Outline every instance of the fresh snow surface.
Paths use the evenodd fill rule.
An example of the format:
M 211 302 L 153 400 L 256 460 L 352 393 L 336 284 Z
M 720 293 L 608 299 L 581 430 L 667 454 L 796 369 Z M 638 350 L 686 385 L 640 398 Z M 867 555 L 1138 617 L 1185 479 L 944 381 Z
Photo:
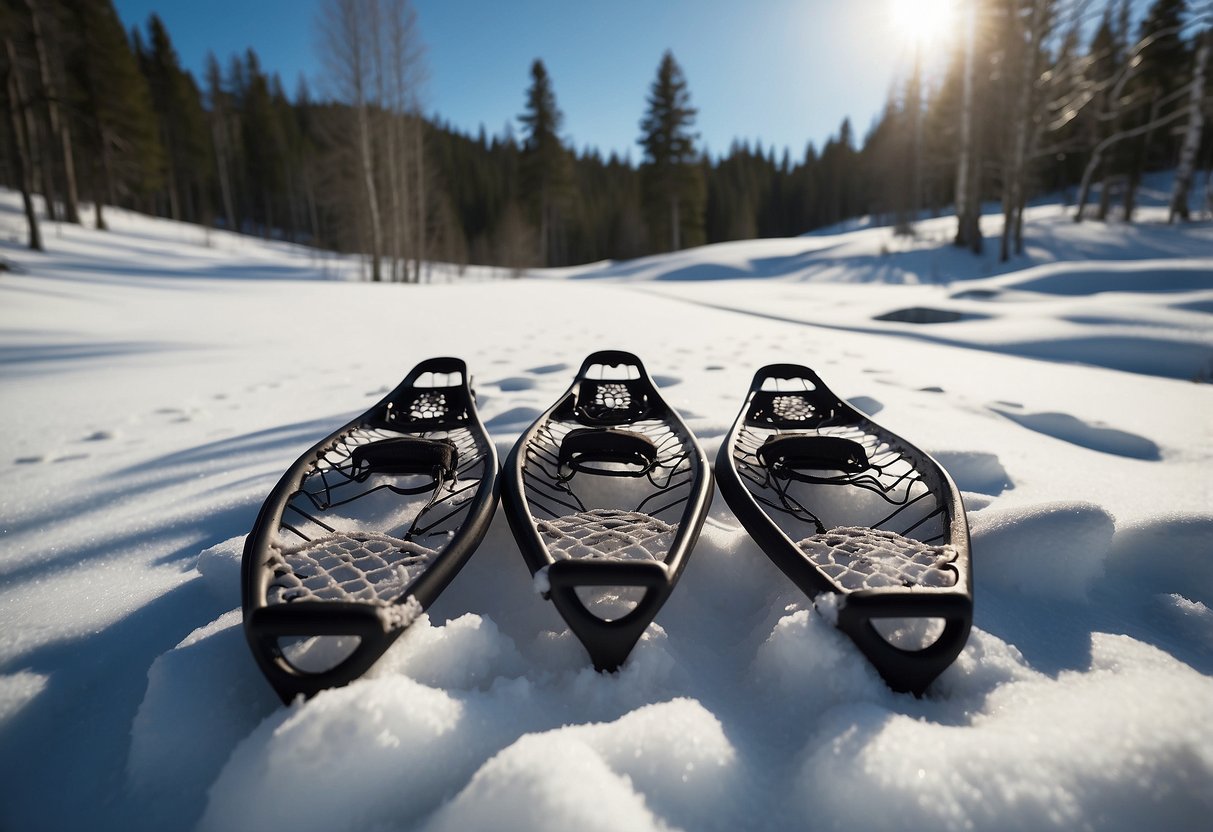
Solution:
M 916 240 L 895 239 L 883 228 L 711 246 L 670 255 L 500 280 L 483 268 L 448 286 L 359 283 L 357 261 L 110 210 L 111 232 L 46 224 L 47 255 L 26 253 L 17 195 L 0 192 L 0 222 L 0 352 L 0 830 L 385 830 L 1184 829 L 1204 826 L 1213 812 L 1213 377 L 1213 225 L 1166 226 L 1149 206 L 1140 225 L 1071 224 L 1057 205 L 1028 211 L 1028 254 L 1004 266 L 951 249 L 949 219 L 923 221 Z M 503 457 L 523 429 L 561 393 L 586 353 L 606 347 L 636 351 L 713 456 L 757 367 L 770 362 L 808 363 L 840 394 L 942 461 L 964 491 L 972 532 L 977 614 L 967 649 L 921 699 L 892 693 L 831 622 L 837 605 L 805 598 L 766 560 L 718 497 L 680 585 L 619 673 L 601 676 L 534 585 L 502 516 L 458 579 L 364 680 L 283 708 L 255 667 L 241 633 L 239 563 L 242 540 L 275 479 L 306 447 L 384 395 L 419 359 L 452 353 L 469 361 L 483 416 Z M 434 267 L 435 283 L 457 270 Z

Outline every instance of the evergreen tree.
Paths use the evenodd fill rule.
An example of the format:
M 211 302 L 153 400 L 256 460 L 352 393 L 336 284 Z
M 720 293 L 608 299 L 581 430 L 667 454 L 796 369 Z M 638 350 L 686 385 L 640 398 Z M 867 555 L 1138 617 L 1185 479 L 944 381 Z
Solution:
M 659 250 L 677 250 L 686 245 L 699 245 L 703 240 L 705 188 L 701 171 L 696 162 L 695 142 L 697 135 L 691 131 L 697 111 L 691 104 L 687 81 L 671 52 L 667 51 L 662 59 L 648 97 L 646 114 L 640 123 L 642 134 L 639 141 L 644 150 L 644 160 L 641 171 L 643 180 L 645 208 L 648 215 L 652 241 Z
M 160 18 L 153 13 L 148 20 L 149 48 L 141 55 L 143 72 L 147 79 L 157 122 L 160 141 L 165 152 L 163 170 L 165 175 L 170 217 L 197 221 L 203 211 L 199 202 L 209 202 L 209 196 L 203 193 L 206 174 L 210 169 L 210 148 L 207 141 L 206 117 L 202 107 L 200 94 L 191 76 L 183 71 L 167 30 Z
M 1187 83 L 1190 75 L 1191 57 L 1180 31 L 1187 9 L 1186 0 L 1155 0 L 1140 27 L 1140 41 L 1146 43 L 1140 52 L 1140 65 L 1135 81 L 1135 95 L 1143 102 L 1137 111 L 1136 124 L 1149 125 L 1165 113 L 1160 109 L 1165 106 L 1172 110 L 1185 104 L 1182 100 L 1176 101 L 1173 94 Z M 1150 130 L 1132 142 L 1129 178 L 1125 196 L 1124 215 L 1126 220 L 1131 220 L 1135 207 L 1136 193 L 1144 171 L 1150 167 L 1174 163 L 1178 142 L 1169 135 L 1159 135 L 1163 131 Z
M 148 196 L 159 188 L 162 152 L 148 88 L 111 0 L 65 0 L 66 9 L 80 40 L 68 70 L 80 95 L 80 109 L 89 128 L 85 140 L 88 158 L 92 159 L 91 186 L 97 228 L 105 228 L 102 203 L 117 204 Z
M 558 108 L 550 78 L 542 61 L 536 58 L 531 67 L 531 84 L 527 91 L 526 111 L 519 117 L 523 131 L 520 175 L 524 198 L 529 208 L 530 220 L 538 229 L 538 262 L 547 267 L 562 261 L 559 244 L 562 215 L 568 203 L 571 172 L 569 155 L 558 135 L 563 116 Z

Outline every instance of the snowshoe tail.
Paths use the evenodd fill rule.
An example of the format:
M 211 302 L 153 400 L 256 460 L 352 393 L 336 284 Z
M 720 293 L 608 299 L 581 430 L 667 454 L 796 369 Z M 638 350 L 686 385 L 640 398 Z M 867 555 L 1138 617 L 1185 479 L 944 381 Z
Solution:
M 283 701 L 347 683 L 364 674 L 403 631 L 437 598 L 466 562 L 486 534 L 498 500 L 498 466 L 495 448 L 478 416 L 465 362 L 454 358 L 436 358 L 419 363 L 399 385 L 372 408 L 312 447 L 291 466 L 268 496 L 247 539 L 243 560 L 243 603 L 245 634 L 257 663 Z
M 672 592 L 706 517 L 713 489 L 709 467 L 700 445 L 678 415 L 664 402 L 638 357 L 627 352 L 601 351 L 587 357 L 567 392 L 520 437 L 507 459 L 502 498 L 511 529 L 543 596 L 551 600 L 588 652 L 598 671 L 613 671 L 621 665 Z
M 763 367 L 756 374 L 739 415 L 716 457 L 715 478 L 730 508 L 770 559 L 810 598 L 829 591 L 840 597 L 837 625 L 868 658 L 893 690 L 920 695 L 962 650 L 971 627 L 973 602 L 968 527 L 959 491 L 936 460 L 880 426 L 831 392 L 812 369 L 790 363 Z

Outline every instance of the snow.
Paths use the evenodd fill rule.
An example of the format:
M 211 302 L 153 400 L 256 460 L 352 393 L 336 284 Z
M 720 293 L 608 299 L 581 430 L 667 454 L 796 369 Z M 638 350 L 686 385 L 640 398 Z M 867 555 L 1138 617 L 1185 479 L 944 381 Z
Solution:
M 949 219 L 923 220 L 913 241 L 867 223 L 801 238 L 730 243 L 623 263 L 601 263 L 497 281 L 492 270 L 433 267 L 434 285 L 398 286 L 360 283 L 357 261 L 110 210 L 111 233 L 47 224 L 47 255 L 24 252 L 17 195 L 0 193 L 0 286 L 0 829 L 789 829 L 1192 829 L 1213 811 L 1213 253 L 1210 222 L 1168 228 L 1148 199 L 1138 225 L 1070 223 L 1060 205 L 1035 205 L 1026 214 L 1027 254 L 1006 265 L 951 249 Z M 618 674 L 600 675 L 532 580 L 500 512 L 468 567 L 363 680 L 283 707 L 255 667 L 240 627 L 240 553 L 261 502 L 285 467 L 313 442 L 374 402 L 420 359 L 449 353 L 465 358 L 500 456 L 562 390 L 586 354 L 601 347 L 635 351 L 713 457 L 758 366 L 784 360 L 813 366 L 834 390 L 940 460 L 963 491 L 973 534 L 976 625 L 964 652 L 921 699 L 893 693 L 837 629 L 834 598 L 804 598 L 759 551 L 718 496 L 678 588 Z

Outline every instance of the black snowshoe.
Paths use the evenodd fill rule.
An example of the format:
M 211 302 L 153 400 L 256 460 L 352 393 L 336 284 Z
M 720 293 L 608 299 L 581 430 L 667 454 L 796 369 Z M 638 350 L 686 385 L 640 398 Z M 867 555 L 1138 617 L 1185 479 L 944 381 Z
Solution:
M 959 492 L 947 473 L 931 457 L 875 423 L 832 393 L 811 369 L 799 365 L 775 364 L 758 370 L 739 416 L 718 453 L 715 468 L 717 482 L 732 511 L 775 564 L 809 597 L 835 592 L 839 601 L 837 626 L 851 638 L 894 690 L 920 694 L 961 652 L 971 627 L 973 603 L 968 527 Z
M 259 666 L 283 701 L 350 682 L 365 672 L 452 580 L 483 539 L 496 508 L 498 464 L 495 449 L 477 415 L 465 363 L 455 358 L 434 358 L 417 365 L 401 384 L 371 409 L 311 448 L 287 471 L 266 500 L 247 540 L 243 558 L 243 606 L 246 637 Z
M 662 399 L 639 359 L 628 352 L 604 351 L 589 355 L 568 391 L 519 438 L 506 463 L 503 502 L 514 535 L 544 597 L 551 599 L 600 671 L 613 671 L 623 662 L 673 590 L 704 522 L 713 491 L 709 466 L 697 441 L 677 414 Z

